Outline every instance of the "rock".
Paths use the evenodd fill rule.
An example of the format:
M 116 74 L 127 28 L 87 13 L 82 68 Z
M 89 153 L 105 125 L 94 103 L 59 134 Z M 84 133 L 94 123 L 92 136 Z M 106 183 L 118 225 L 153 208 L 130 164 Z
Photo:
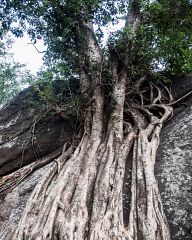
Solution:
M 157 178 L 165 212 L 170 226 L 171 236 L 172 240 L 192 240 L 192 160 L 192 96 L 183 103 L 183 101 L 175 106 L 173 119 L 171 119 L 163 129 L 161 133 L 160 145 L 158 151 L 155 169 L 155 174 Z M 128 159 L 126 165 L 123 200 L 124 200 L 124 224 L 128 226 L 131 197 L 131 159 Z M 172 88 L 174 100 L 175 100 L 192 90 L 192 75 L 187 75 L 183 77 L 173 77 Z
M 178 103 L 175 107 L 174 112 L 174 116 L 170 122 L 162 129 L 161 136 L 160 145 L 158 150 L 155 168 L 156 178 L 157 178 L 161 195 L 165 212 L 170 226 L 171 236 L 173 240 L 192 240 L 192 184 L 191 186 L 192 178 L 192 163 L 191 165 L 192 156 L 192 96 L 184 102 Z M 175 100 L 192 90 L 192 73 L 187 75 L 173 78 L 172 86 L 171 88 Z
M 172 93 L 175 98 L 176 99 L 180 97 L 185 94 L 192 89 L 192 74 L 187 74 L 183 76 L 176 76 L 172 77 L 172 82 L 171 89 Z
M 192 179 L 192 134 L 192 105 L 191 105 L 173 119 L 173 121 L 163 128 L 161 135 L 161 139 L 160 146 L 158 152 L 155 170 L 161 194 L 166 216 L 167 216 L 170 227 L 172 239 L 175 240 L 192 240 L 192 186 Z
M 184 95 L 188 93 L 188 92 L 192 90 L 192 74 L 188 74 L 184 76 L 176 76 L 172 78 L 171 92 L 172 92 L 175 101 L 176 100 L 180 98 Z M 191 105 L 192 103 L 192 97 L 188 98 L 187 97 L 186 101 L 183 101 L 177 104 L 174 108 L 174 117 L 183 111 L 186 107 Z
M 192 191 L 191 187 L 192 175 L 191 158 L 192 160 L 192 138 L 191 134 L 192 128 L 192 97 L 184 104 L 178 104 L 176 109 L 177 113 L 175 116 L 162 130 L 160 146 L 158 151 L 157 162 L 155 168 L 156 177 L 157 177 L 165 211 L 170 226 L 172 239 L 175 240 L 187 240 L 192 239 Z M 31 128 L 39 114 L 44 114 L 47 106 L 31 103 L 31 89 L 28 89 L 23 92 L 0 111 L 0 174 L 2 175 L 13 171 L 19 167 L 21 162 L 23 149 L 22 142 L 26 140 Z M 30 195 L 36 185 L 45 175 L 49 170 L 50 166 L 56 164 L 54 161 L 36 171 L 29 176 L 10 192 L 8 190 L 0 194 L 0 240 L 11 240 L 14 230 L 17 226 Z M 62 144 L 70 138 L 72 131 L 70 124 L 57 116 L 47 115 L 36 124 L 36 140 L 41 150 L 37 154 L 45 155 L 62 146 Z M 177 86 L 177 80 L 173 82 L 172 88 L 174 92 L 175 99 L 180 97 L 191 89 L 192 77 L 188 76 L 183 79 L 179 79 L 180 83 Z M 129 212 L 130 195 L 131 158 L 126 167 L 124 193 L 125 212 Z M 24 154 L 23 165 L 35 161 L 36 157 L 33 151 L 33 146 L 30 140 L 25 149 Z M 38 98 L 34 93 L 32 96 L 33 102 L 38 103 Z M 126 224 L 128 224 L 128 214 L 124 216 Z M 54 122 L 50 128 L 49 123 Z M 184 84 L 184 88 L 179 87 Z
M 24 210 L 31 193 L 37 184 L 46 174 L 49 170 L 49 167 L 56 163 L 55 162 L 51 162 L 51 163 L 38 170 L 34 173 L 29 176 L 10 192 L 7 192 L 7 191 L 2 194 L 0 194 L 0 240 L 11 240 L 13 237 L 14 230 L 15 230 L 20 220 L 22 214 Z
M 69 122 L 47 110 L 46 104 L 42 101 L 33 87 L 30 87 L 22 92 L 9 103 L 0 110 L 0 176 L 7 174 L 48 154 L 61 147 L 72 135 L 72 128 Z

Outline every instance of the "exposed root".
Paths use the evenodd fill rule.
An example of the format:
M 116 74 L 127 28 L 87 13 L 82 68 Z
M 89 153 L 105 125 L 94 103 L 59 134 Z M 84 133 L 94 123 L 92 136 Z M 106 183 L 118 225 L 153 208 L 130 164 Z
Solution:
M 192 95 L 192 91 L 189 92 L 180 98 L 175 101 L 172 102 L 167 105 L 172 106 L 184 100 L 190 96 Z
M 157 149 L 159 144 L 159 136 L 162 125 L 169 117 L 172 111 L 173 110 L 169 107 L 164 106 L 165 111 L 163 117 L 157 121 L 152 121 L 146 129 L 140 131 L 137 139 L 134 144 L 132 178 L 132 188 L 131 209 L 129 223 L 129 230 L 133 239 L 135 240 L 139 239 L 150 240 L 169 240 L 170 236 L 168 224 L 165 216 L 163 210 L 161 199 L 159 192 L 157 183 L 155 179 L 154 172 L 154 167 L 156 156 Z
M 157 96 L 152 102 L 152 104 L 155 104 L 159 102 L 160 104 L 161 102 L 161 100 L 162 96 L 160 88 L 158 87 L 154 84 L 152 84 L 157 91 L 158 95 Z
M 17 229 L 14 234 L 13 240 L 35 239 L 39 240 L 58 239 L 76 239 L 81 240 L 85 239 L 94 240 L 107 239 L 142 240 L 170 240 L 170 236 L 168 224 L 164 214 L 160 195 L 154 173 L 154 168 L 157 150 L 159 143 L 159 136 L 163 125 L 169 118 L 172 114 L 172 109 L 170 105 L 171 97 L 169 97 L 167 105 L 161 103 L 162 98 L 161 89 L 151 83 L 149 88 L 150 98 L 149 104 L 139 104 L 124 102 L 126 77 L 122 72 L 121 77 L 114 88 L 114 95 L 116 102 L 115 106 L 108 121 L 107 131 L 103 131 L 102 118 L 103 113 L 102 104 L 103 99 L 99 88 L 95 93 L 99 102 L 93 101 L 92 105 L 96 103 L 94 115 L 89 110 L 85 112 L 85 117 L 84 133 L 75 150 L 73 144 L 68 148 L 65 146 L 61 155 L 55 155 L 45 159 L 41 162 L 36 162 L 19 170 L 17 174 L 4 178 L 0 188 L 3 190 L 11 184 L 15 184 L 15 180 L 20 181 L 25 177 L 36 169 L 52 161 L 46 174 L 42 180 L 37 184 L 31 195 Z M 128 227 L 124 227 L 123 216 L 123 187 L 125 167 L 126 161 L 132 148 L 134 144 L 133 150 L 131 194 L 131 202 Z M 8 177 L 12 178 L 11 183 Z
M 167 94 L 169 99 L 168 100 L 169 105 L 171 102 L 173 102 L 173 97 L 170 91 L 167 87 L 168 86 L 166 86 L 163 84 L 160 85 L 165 89 L 165 90 Z
M 38 169 L 46 165 L 52 161 L 56 158 L 61 154 L 61 150 L 59 149 L 45 157 L 42 158 L 12 173 L 8 175 L 4 176 L 0 178 L 0 193 L 7 189 L 12 189 L 15 187 L 28 176 L 33 172 Z
M 138 137 L 134 144 L 133 174 L 132 185 L 132 200 L 130 218 L 130 222 L 127 230 L 124 226 L 123 219 L 123 207 L 122 190 L 125 167 L 126 160 L 136 135 L 134 131 L 129 133 L 123 142 L 117 142 L 115 131 L 110 130 L 105 141 L 101 144 L 101 138 L 93 142 L 89 137 L 85 135 L 76 150 L 66 163 L 63 156 L 56 160 L 60 162 L 60 173 L 57 175 L 58 168 L 53 164 L 49 172 L 45 177 L 36 187 L 29 201 L 22 219 L 13 239 L 24 239 L 24 236 L 30 239 L 37 239 L 41 240 L 50 239 L 54 239 L 54 234 L 58 234 L 60 239 L 90 239 L 94 240 L 105 239 L 139 239 L 139 235 L 146 239 L 169 239 L 169 232 L 163 211 L 157 184 L 154 177 L 154 167 L 156 152 L 158 145 L 160 131 L 163 121 L 168 117 L 168 112 L 165 111 L 163 119 L 159 120 L 153 118 L 151 122 L 146 129 L 140 131 Z M 157 238 L 155 234 L 161 234 L 162 238 Z

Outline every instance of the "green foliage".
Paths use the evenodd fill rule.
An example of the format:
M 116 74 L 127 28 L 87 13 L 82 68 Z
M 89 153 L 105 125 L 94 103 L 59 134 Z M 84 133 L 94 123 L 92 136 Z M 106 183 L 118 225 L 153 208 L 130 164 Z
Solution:
M 21 89 L 25 87 L 33 81 L 33 77 L 27 69 L 26 71 L 25 65 L 21 64 L 18 63 L 14 61 L 12 55 L 9 50 L 10 47 L 12 42 L 10 38 L 8 36 L 8 38 L 4 40 L 0 40 L 0 105 L 10 99 L 19 92 L 21 91 Z
M 24 0 L 20 1 L 14 0 L 7 0 L 1 2 L 0 19 L 4 28 L 4 29 L 12 31 L 16 36 L 20 37 L 23 35 L 23 31 L 27 31 L 33 42 L 39 35 L 43 37 L 45 44 L 47 44 L 47 53 L 45 56 L 45 63 L 49 66 L 61 61 L 66 63 L 70 70 L 77 74 L 78 68 L 77 45 L 84 41 L 82 32 L 81 23 L 84 20 L 91 18 L 98 28 L 98 36 L 103 36 L 101 27 L 106 25 L 112 21 L 113 23 L 118 18 L 118 14 L 124 12 L 126 8 L 126 1 L 120 0 L 115 1 L 111 0 L 78 0 L 80 1 L 72 0 L 61 1 L 57 0 L 48 0 L 34 1 Z
M 192 33 L 191 29 L 192 15 L 192 2 L 188 0 L 181 0 L 177 1 L 171 0 L 163 0 L 161 1 L 153 1 L 147 4 L 148 1 L 142 1 L 143 4 L 141 8 L 142 16 L 141 24 L 136 38 L 130 43 L 129 39 L 130 33 L 129 27 L 122 30 L 121 37 L 120 36 L 121 42 L 118 38 L 118 45 L 122 52 L 126 52 L 127 47 L 128 48 L 133 50 L 129 54 L 131 63 L 130 65 L 132 74 L 138 74 L 142 75 L 146 72 L 159 71 L 165 71 L 171 74 L 178 74 L 187 73 L 192 71 Z M 129 42 L 130 46 L 125 44 L 125 42 Z
M 162 0 L 158 1 L 155 1 L 150 4 L 147 9 L 150 17 L 147 21 L 143 28 L 145 38 L 151 39 L 148 43 L 146 47 L 150 47 L 149 46 L 151 42 L 150 54 L 151 52 L 157 66 L 154 66 L 157 68 L 159 64 L 163 65 L 165 69 L 173 74 L 191 72 L 192 68 L 191 62 L 192 58 L 192 34 L 191 30 L 192 12 L 192 2 L 189 0 L 181 0 L 177 1 L 171 0 Z
M 75 76 L 79 73 L 78 52 L 79 47 L 84 48 L 84 33 L 81 25 L 82 21 L 92 20 L 95 25 L 97 38 L 101 42 L 103 35 L 103 28 L 109 24 L 115 24 L 119 18 L 126 18 L 128 5 L 130 1 L 122 0 L 41 0 L 37 1 L 29 0 L 1 0 L 0 19 L 4 30 L 10 30 L 18 37 L 22 36 L 24 31 L 27 31 L 34 43 L 37 38 L 42 37 L 47 45 L 47 52 L 45 56 L 45 61 L 49 70 L 41 73 L 40 80 L 57 79 L 68 78 L 72 75 Z M 136 37 L 132 38 L 131 32 L 129 26 L 111 35 L 107 45 L 113 45 L 117 54 L 123 62 L 126 54 L 128 57 L 128 62 L 127 67 L 132 80 L 150 72 L 166 71 L 172 74 L 192 72 L 192 37 L 191 33 L 192 11 L 192 2 L 189 0 L 155 0 L 151 1 L 145 0 L 134 0 L 140 4 L 141 19 L 141 23 Z M 109 54 L 108 54 L 105 60 L 109 62 Z M 106 72 L 108 70 L 102 69 Z
M 58 79 L 53 81 L 52 76 L 48 73 L 50 73 L 50 69 L 46 69 L 48 70 L 41 71 L 38 75 L 38 79 L 35 83 L 33 87 L 33 89 L 42 103 L 47 105 L 47 106 L 56 110 L 62 109 L 62 111 L 66 112 L 73 117 L 77 117 L 78 113 L 81 103 L 81 97 L 79 89 L 80 89 L 79 84 L 79 80 L 76 78 L 72 77 L 68 79 Z M 46 78 L 45 77 L 46 74 Z

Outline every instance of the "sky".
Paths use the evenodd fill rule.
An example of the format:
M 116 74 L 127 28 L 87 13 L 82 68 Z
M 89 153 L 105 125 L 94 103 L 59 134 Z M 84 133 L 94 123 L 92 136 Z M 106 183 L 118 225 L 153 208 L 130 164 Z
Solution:
M 35 48 L 31 43 L 30 39 L 27 34 L 24 34 L 24 37 L 20 38 L 17 38 L 13 36 L 14 40 L 14 42 L 12 46 L 12 51 L 14 55 L 14 59 L 19 62 L 22 63 L 26 64 L 27 68 L 28 69 L 35 75 L 38 70 L 42 67 L 43 63 L 43 59 L 42 59 L 44 54 L 38 52 Z M 104 40 L 105 44 L 110 33 L 116 31 L 116 30 L 121 28 L 124 24 L 124 20 L 120 20 L 119 23 L 114 26 L 110 25 L 104 29 L 105 35 Z M 43 40 L 38 40 L 37 38 L 37 42 L 35 45 L 40 52 L 41 52 L 47 49 L 46 48 L 43 43 Z
M 38 52 L 32 44 L 30 44 L 31 42 L 29 37 L 28 37 L 26 33 L 23 38 L 19 38 L 13 37 L 14 38 L 14 42 L 12 46 L 12 51 L 14 55 L 14 59 L 19 62 L 27 65 L 27 69 L 28 69 L 34 74 L 36 73 L 43 64 L 43 60 L 42 58 L 44 54 Z M 42 40 L 37 40 L 37 41 L 36 45 L 35 45 L 40 52 L 46 50 L 46 48 L 44 45 Z

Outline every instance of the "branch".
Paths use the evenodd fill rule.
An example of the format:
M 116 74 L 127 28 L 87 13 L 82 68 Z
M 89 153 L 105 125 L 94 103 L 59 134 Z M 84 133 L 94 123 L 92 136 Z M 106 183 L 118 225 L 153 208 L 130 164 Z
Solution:
M 94 32 L 93 25 L 94 24 L 90 21 L 86 22 L 80 22 L 81 32 L 81 33 L 77 32 L 77 47 L 79 59 L 79 61 L 80 73 L 79 71 L 80 76 L 81 92 L 85 93 L 88 89 L 88 93 L 92 87 L 92 90 L 98 84 L 100 84 L 101 80 L 101 75 L 103 56 L 102 52 Z
M 88 59 L 87 59 L 89 63 L 91 68 L 96 66 L 94 65 L 97 64 L 101 64 L 101 63 L 103 59 L 103 55 L 101 49 L 97 40 L 93 29 L 93 25 L 92 22 L 87 22 L 89 23 L 83 23 L 82 26 L 85 31 L 87 44 L 87 50 L 88 48 L 87 55 Z
M 47 51 L 39 51 L 37 47 L 36 47 L 34 43 L 26 43 L 32 45 L 33 45 L 35 49 L 36 49 L 38 53 L 45 53 Z
M 129 3 L 128 11 L 127 15 L 126 24 L 125 22 L 125 27 L 130 27 L 132 34 L 133 39 L 135 36 L 136 38 L 138 28 L 140 24 L 141 20 L 140 7 L 139 0 L 130 0 Z

